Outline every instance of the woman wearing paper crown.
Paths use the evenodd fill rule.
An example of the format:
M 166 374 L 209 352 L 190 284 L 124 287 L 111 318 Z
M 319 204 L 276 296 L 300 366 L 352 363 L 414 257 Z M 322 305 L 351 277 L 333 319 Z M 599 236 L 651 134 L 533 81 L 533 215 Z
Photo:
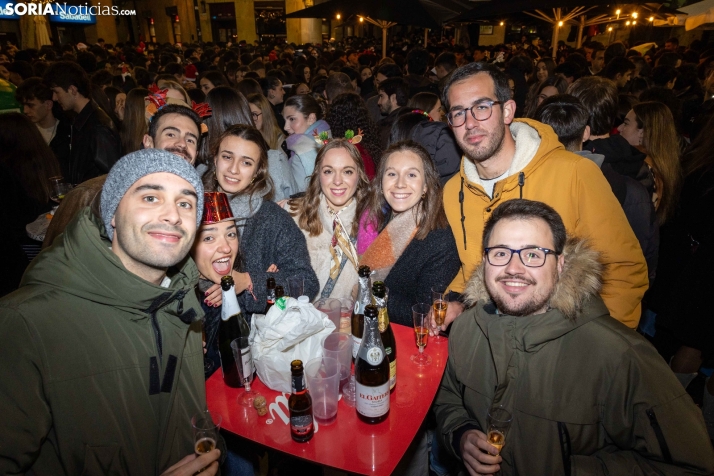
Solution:
M 205 313 L 203 324 L 205 332 L 205 371 L 207 379 L 220 365 L 217 337 L 221 310 L 220 305 L 216 306 L 206 303 L 205 294 L 213 285 L 220 284 L 222 277 L 230 274 L 238 261 L 239 245 L 238 233 L 234 217 L 229 204 L 227 194 L 220 192 L 205 192 L 204 197 L 204 207 L 202 223 L 191 251 L 191 255 L 196 264 L 200 274 L 198 288 L 202 295 L 202 307 Z
M 431 288 L 450 284 L 461 266 L 455 241 L 444 212 L 439 175 L 428 152 L 416 142 L 409 140 L 392 144 L 381 158 L 369 197 L 366 201 L 364 213 L 360 212 L 361 221 L 357 248 L 364 251 L 360 258 L 360 265 L 367 265 L 373 270 L 372 281 L 383 281 L 389 289 L 388 313 L 392 322 L 412 326 L 411 306 L 420 302 L 431 302 Z
M 290 98 L 286 101 L 283 111 L 283 116 L 285 120 L 285 130 L 289 135 L 286 141 L 287 146 L 291 153 L 290 159 L 292 171 L 298 187 L 301 192 L 306 190 L 311 175 L 314 169 L 317 153 L 319 149 L 327 139 L 331 138 L 330 126 L 322 118 L 324 113 L 318 102 L 309 95 L 297 95 Z
M 358 281 L 357 269 L 359 264 L 355 246 L 359 221 L 356 216 L 357 209 L 366 197 L 369 189 L 369 182 L 359 150 L 355 147 L 354 142 L 358 142 L 359 135 L 350 138 L 336 139 L 330 141 L 320 149 L 316 159 L 315 170 L 311 177 L 305 196 L 288 202 L 286 207 L 306 238 L 312 266 L 318 277 L 322 297 L 349 298 Z
M 273 193 L 273 185 L 268 172 L 267 146 L 260 132 L 252 126 L 238 124 L 229 128 L 219 136 L 212 146 L 212 160 L 207 171 L 203 176 L 205 191 L 219 191 L 227 194 L 240 237 L 242 261 L 238 271 L 232 272 L 240 304 L 249 322 L 253 313 L 264 313 L 267 295 L 266 284 L 268 277 L 273 277 L 277 284 L 287 288 L 287 278 L 292 277 L 302 278 L 304 282 L 304 292 L 311 300 L 319 293 L 318 280 L 310 264 L 310 259 L 304 237 L 287 212 L 271 201 Z

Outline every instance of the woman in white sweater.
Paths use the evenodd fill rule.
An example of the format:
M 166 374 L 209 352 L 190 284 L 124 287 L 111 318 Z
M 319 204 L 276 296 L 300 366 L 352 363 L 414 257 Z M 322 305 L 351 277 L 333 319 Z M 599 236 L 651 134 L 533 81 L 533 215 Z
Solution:
M 290 212 L 306 239 L 312 267 L 318 277 L 321 297 L 344 298 L 351 298 L 358 281 L 357 268 L 359 262 L 355 246 L 359 220 L 356 216 L 357 210 L 368 193 L 369 183 L 360 152 L 348 139 L 335 139 L 323 146 L 316 158 L 315 168 L 304 197 L 290 200 L 286 205 L 286 209 Z

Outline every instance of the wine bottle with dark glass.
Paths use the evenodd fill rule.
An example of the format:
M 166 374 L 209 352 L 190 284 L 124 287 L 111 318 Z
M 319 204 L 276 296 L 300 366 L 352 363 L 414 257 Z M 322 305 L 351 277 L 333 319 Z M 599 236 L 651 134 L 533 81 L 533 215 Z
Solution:
M 225 384 L 231 387 L 237 388 L 244 387 L 239 376 L 231 344 L 232 341 L 240 337 L 249 337 L 250 330 L 239 305 L 235 291 L 235 285 L 232 276 L 228 275 L 221 278 L 222 298 L 221 320 L 219 324 L 219 353 L 223 377 Z
M 267 291 L 266 306 L 264 313 L 267 314 L 270 309 L 274 304 L 276 299 L 276 283 L 274 277 L 268 277 L 266 287 Z
M 372 287 L 372 291 L 374 303 L 378 309 L 378 327 L 386 354 L 389 361 L 390 371 L 390 391 L 393 391 L 396 385 L 397 369 L 397 353 L 396 340 L 394 336 L 393 330 L 390 325 L 387 309 L 388 297 L 388 289 L 382 281 L 376 281 Z
M 388 358 L 378 330 L 378 308 L 373 305 L 367 305 L 364 310 L 364 333 L 355 365 L 356 391 L 356 410 L 359 419 L 370 424 L 382 422 L 387 418 L 390 408 L 390 370 Z
M 352 356 L 355 361 L 362 339 L 364 326 L 364 310 L 365 306 L 371 304 L 370 277 L 371 269 L 367 266 L 360 266 L 358 270 L 358 294 L 355 302 L 351 320 L 351 327 L 353 343 Z

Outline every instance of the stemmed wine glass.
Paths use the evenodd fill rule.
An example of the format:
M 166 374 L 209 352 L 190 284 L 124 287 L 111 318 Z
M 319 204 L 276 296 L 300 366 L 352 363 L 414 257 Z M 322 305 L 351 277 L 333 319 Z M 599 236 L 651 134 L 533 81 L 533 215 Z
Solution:
M 250 345 L 248 337 L 239 337 L 231 342 L 231 346 L 238 371 L 239 377 L 244 386 L 245 390 L 238 399 L 238 403 L 244 406 L 252 406 L 254 399 L 258 396 L 257 392 L 251 390 L 251 383 L 253 379 L 253 363 Z
M 420 366 L 430 365 L 432 360 L 430 356 L 424 353 L 424 349 L 427 345 L 429 329 L 429 313 L 431 306 L 425 303 L 420 303 L 412 306 L 413 323 L 416 337 L 416 344 L 418 348 L 418 353 L 413 354 L 411 357 L 411 361 Z
M 446 286 L 435 286 L 431 288 L 432 294 L 432 303 L 435 322 L 440 328 L 444 323 L 449 302 L 449 291 Z M 435 343 L 440 344 L 446 340 L 437 333 L 433 339 Z
M 490 444 L 497 448 L 499 455 L 505 443 L 506 436 L 512 421 L 512 415 L 502 406 L 490 408 L 487 417 L 487 422 L 488 426 L 487 439 Z

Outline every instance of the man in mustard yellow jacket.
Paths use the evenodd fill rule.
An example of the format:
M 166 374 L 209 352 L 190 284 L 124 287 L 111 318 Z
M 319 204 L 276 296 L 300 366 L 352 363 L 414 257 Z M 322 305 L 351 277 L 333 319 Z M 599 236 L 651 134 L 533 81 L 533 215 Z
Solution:
M 601 253 L 605 271 L 601 295 L 612 317 L 635 329 L 640 319 L 640 302 L 648 286 L 647 266 L 639 244 L 617 200 L 604 176 L 594 163 L 565 150 L 550 126 L 527 119 L 515 120 L 516 103 L 511 99 L 507 76 L 495 66 L 480 61 L 456 69 L 444 85 L 442 97 L 448 121 L 463 152 L 460 171 L 447 182 L 444 191 L 445 211 L 458 246 L 462 269 L 450 286 L 451 290 L 460 293 L 483 257 L 481 238 L 485 223 L 494 208 L 508 199 L 522 198 L 544 202 L 552 207 L 563 217 L 568 233 L 588 239 L 592 246 Z M 462 304 L 454 303 L 449 309 L 443 329 L 463 311 Z

